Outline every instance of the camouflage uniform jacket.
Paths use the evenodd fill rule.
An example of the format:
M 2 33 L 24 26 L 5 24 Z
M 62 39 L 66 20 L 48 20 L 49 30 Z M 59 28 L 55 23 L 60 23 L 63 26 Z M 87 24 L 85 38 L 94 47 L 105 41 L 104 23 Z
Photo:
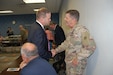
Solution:
M 91 37 L 89 32 L 87 28 L 84 27 L 86 26 L 82 26 L 77 24 L 77 25 L 74 26 L 70 31 L 66 39 L 61 45 L 56 48 L 56 52 L 58 53 L 64 51 L 65 49 L 65 56 L 66 54 L 65 59 L 66 64 L 68 64 L 72 63 L 72 62 L 76 57 L 77 59 L 77 61 L 80 62 L 85 59 L 86 59 L 94 52 L 95 48 L 96 48 L 95 43 L 92 37 Z

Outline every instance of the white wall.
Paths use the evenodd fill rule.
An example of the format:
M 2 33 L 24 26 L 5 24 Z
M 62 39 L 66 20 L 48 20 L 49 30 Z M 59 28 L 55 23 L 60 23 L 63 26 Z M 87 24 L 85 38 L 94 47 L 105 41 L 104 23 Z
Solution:
M 85 72 L 84 75 L 113 75 L 113 63 L 112 65 L 113 61 L 113 0 L 64 0 L 60 14 L 60 16 L 63 16 L 60 19 L 60 23 L 64 29 L 65 33 L 69 32 L 68 31 L 68 29 L 65 25 L 64 18 L 65 11 L 67 11 L 69 9 L 77 9 L 80 13 L 80 19 L 79 23 L 81 23 L 81 24 L 86 26 L 87 27 L 94 38 L 96 42 L 97 48 L 94 54 L 89 58 L 87 67 Z

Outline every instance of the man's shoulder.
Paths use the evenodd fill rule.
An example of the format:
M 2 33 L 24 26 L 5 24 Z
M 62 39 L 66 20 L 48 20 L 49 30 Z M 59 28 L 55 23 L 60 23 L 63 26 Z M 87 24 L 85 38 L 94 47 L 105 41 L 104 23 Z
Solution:
M 34 30 L 37 29 L 41 29 L 41 27 L 39 23 L 34 22 L 34 23 L 30 25 L 30 28 Z
M 76 25 L 78 26 L 74 29 L 77 31 L 82 32 L 88 32 L 88 28 L 87 30 L 86 26 L 80 25 Z

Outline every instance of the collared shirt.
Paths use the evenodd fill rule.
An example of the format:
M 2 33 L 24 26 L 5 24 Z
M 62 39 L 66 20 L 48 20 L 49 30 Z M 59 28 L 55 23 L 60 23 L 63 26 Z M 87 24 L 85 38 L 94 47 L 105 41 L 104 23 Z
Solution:
M 43 25 L 37 20 L 35 21 L 40 24 L 43 29 L 45 30 Z
M 54 29 L 55 30 L 57 25 L 56 24 Z

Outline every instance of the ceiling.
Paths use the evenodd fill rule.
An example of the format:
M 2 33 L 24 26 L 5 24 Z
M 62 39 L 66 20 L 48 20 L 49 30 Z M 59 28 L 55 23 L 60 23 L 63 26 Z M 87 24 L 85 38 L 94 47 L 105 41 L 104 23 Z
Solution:
M 26 4 L 22 1 L 24 0 L 0 0 L 0 10 L 10 10 L 14 11 L 14 13 L 8 14 L 0 14 L 1 15 L 11 15 L 24 14 L 32 14 L 36 13 L 32 10 L 35 8 L 45 7 L 49 9 L 49 11 L 51 11 L 53 13 L 58 13 L 61 7 L 63 0 L 46 0 L 46 3 L 34 4 Z

